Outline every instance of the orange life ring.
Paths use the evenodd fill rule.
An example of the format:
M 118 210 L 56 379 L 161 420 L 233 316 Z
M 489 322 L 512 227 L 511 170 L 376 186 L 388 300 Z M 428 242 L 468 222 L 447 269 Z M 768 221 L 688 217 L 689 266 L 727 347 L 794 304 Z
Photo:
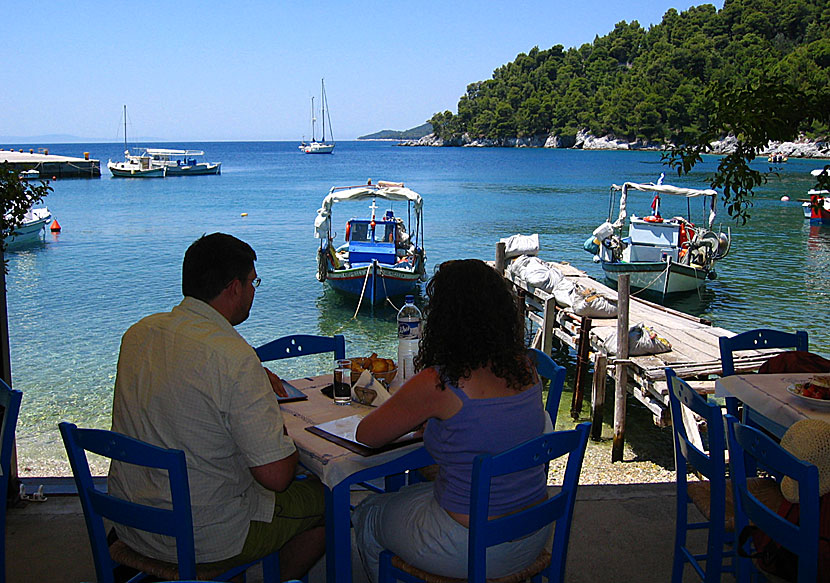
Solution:
M 347 222 L 345 233 L 345 241 L 350 241 L 350 229 L 351 223 L 349 222 Z
M 643 220 L 647 222 L 659 223 L 663 222 L 663 221 L 662 217 L 653 215 L 649 216 L 645 216 Z

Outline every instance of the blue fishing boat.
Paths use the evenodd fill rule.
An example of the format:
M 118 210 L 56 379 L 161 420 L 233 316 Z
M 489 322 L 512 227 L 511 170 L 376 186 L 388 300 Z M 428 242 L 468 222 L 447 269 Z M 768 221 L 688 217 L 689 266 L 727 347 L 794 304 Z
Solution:
M 369 183 L 365 185 L 332 188 L 324 199 L 315 219 L 315 236 L 319 239 L 317 280 L 327 282 L 337 291 L 377 304 L 389 298 L 412 293 L 419 281 L 426 280 L 425 257 L 423 246 L 422 196 L 400 183 L 380 181 L 376 184 Z M 336 244 L 331 225 L 331 211 L 336 202 L 371 200 L 370 208 L 371 212 L 369 218 L 351 218 L 346 224 L 343 244 Z M 404 203 L 405 218 L 395 215 L 394 203 Z M 382 217 L 377 216 L 378 200 L 383 201 L 386 208 Z

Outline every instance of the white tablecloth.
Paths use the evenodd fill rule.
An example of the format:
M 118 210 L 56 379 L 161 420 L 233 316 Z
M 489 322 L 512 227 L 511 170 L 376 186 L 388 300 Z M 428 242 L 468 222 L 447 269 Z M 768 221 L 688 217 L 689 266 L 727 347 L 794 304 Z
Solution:
M 788 427 L 797 421 L 808 418 L 815 418 L 830 422 L 830 401 L 826 402 L 827 406 L 816 405 L 789 393 L 786 388 L 792 384 L 805 382 L 817 373 L 788 373 L 786 374 L 758 374 L 734 375 L 718 379 L 716 383 L 715 396 L 734 396 L 758 413 L 784 427 Z

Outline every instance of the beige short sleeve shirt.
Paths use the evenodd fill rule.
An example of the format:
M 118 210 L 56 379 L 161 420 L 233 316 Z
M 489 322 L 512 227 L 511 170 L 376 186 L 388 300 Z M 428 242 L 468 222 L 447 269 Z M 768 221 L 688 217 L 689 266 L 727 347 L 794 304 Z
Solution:
M 292 440 L 283 434 L 283 419 L 269 380 L 253 348 L 240 336 L 229 322 L 208 304 L 188 296 L 170 312 L 148 316 L 131 327 L 122 338 L 114 396 L 112 429 L 158 446 L 183 450 L 186 455 L 198 562 L 213 562 L 234 556 L 241 551 L 251 520 L 270 522 L 274 508 L 274 494 L 255 481 L 248 468 L 284 459 L 296 451 Z M 166 480 L 159 479 L 163 473 L 116 462 L 112 463 L 108 483 L 111 493 L 139 502 L 170 506 L 170 495 Z M 175 547 L 171 539 L 119 526 L 118 536 L 137 551 L 161 559 L 175 561 Z

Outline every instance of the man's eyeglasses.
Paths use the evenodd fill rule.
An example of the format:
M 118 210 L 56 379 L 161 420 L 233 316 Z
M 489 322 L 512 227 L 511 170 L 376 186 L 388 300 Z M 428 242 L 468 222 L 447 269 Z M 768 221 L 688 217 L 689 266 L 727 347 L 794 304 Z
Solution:
M 260 277 L 254 277 L 256 278 L 242 280 L 244 281 L 248 281 L 251 283 L 254 288 L 258 288 L 260 286 L 261 282 L 262 281 Z

